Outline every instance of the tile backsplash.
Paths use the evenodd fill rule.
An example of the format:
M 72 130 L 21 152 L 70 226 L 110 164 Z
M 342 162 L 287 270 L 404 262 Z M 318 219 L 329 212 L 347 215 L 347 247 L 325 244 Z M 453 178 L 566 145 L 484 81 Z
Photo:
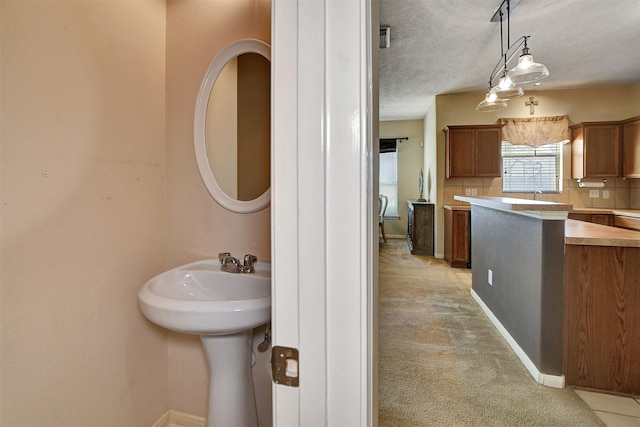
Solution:
M 580 188 L 576 180 L 568 179 L 563 179 L 563 189 L 561 193 L 536 195 L 536 199 L 541 200 L 569 203 L 578 208 L 603 208 L 640 209 L 640 179 L 607 178 L 604 188 Z M 466 196 L 479 195 L 502 197 L 510 197 L 526 199 L 533 199 L 533 193 L 502 193 L 502 178 L 450 178 L 444 180 L 443 195 L 443 204 L 455 205 L 461 203 L 453 198 L 456 195 Z M 590 197 L 590 190 L 597 190 L 599 197 Z M 584 179 L 583 182 L 601 182 L 601 179 Z

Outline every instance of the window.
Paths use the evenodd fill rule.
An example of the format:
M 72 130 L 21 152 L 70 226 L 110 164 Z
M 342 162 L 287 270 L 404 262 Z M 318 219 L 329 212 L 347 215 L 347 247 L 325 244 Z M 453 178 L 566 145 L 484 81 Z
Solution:
M 385 217 L 398 217 L 398 192 L 397 169 L 397 151 L 380 153 L 379 176 L 379 190 L 380 194 L 384 194 L 388 199 L 388 204 L 385 213 Z
M 537 148 L 526 145 L 513 145 L 506 141 L 502 141 L 503 180 L 503 192 L 534 192 L 539 191 L 557 193 L 562 191 L 562 142 L 542 145 Z

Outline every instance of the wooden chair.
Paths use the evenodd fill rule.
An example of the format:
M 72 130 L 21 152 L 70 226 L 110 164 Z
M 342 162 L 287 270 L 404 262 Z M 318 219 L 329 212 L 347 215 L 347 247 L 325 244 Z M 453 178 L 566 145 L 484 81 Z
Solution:
M 384 228 L 384 217 L 386 209 L 388 204 L 388 197 L 382 194 L 379 194 L 379 228 L 382 235 L 383 240 L 386 244 L 386 238 Z

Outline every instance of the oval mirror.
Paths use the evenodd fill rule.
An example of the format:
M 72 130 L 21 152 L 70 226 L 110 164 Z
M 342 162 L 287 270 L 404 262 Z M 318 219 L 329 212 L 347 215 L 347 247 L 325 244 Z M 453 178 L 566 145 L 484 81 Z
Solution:
M 270 201 L 270 46 L 262 41 L 251 39 L 245 39 L 236 42 L 224 49 L 212 62 L 205 75 L 197 97 L 194 124 L 194 139 L 197 164 L 206 187 L 214 199 L 228 210 L 239 213 L 251 213 L 266 208 Z

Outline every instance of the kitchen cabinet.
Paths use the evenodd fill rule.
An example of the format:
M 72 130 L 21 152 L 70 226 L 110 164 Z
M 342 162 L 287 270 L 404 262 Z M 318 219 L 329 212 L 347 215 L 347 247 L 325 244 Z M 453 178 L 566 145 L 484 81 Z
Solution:
M 616 227 L 629 229 L 631 230 L 640 231 L 640 218 L 633 217 L 620 215 L 615 215 L 614 221 L 613 225 Z
M 566 385 L 634 396 L 640 395 L 640 339 L 640 311 L 636 309 L 640 304 L 640 287 L 637 282 L 640 275 L 640 247 L 602 246 L 579 244 L 567 244 L 565 248 L 564 265 L 564 370 Z
M 614 224 L 614 214 L 596 214 L 574 213 L 568 213 L 568 218 L 571 219 L 589 222 L 602 225 L 613 226 Z
M 444 259 L 453 267 L 471 268 L 471 225 L 470 221 L 471 217 L 469 207 L 452 206 L 444 205 Z
M 490 125 L 448 126 L 444 128 L 445 136 L 445 178 L 460 177 L 501 177 L 501 163 L 502 125 Z
M 434 204 L 408 200 L 408 219 L 407 242 L 411 254 L 422 255 L 434 255 Z
M 622 125 L 622 138 L 623 176 L 629 178 L 640 178 L 640 116 L 638 116 L 624 121 Z
M 572 179 L 590 178 L 604 178 L 621 176 L 620 164 L 621 160 L 621 122 L 585 122 L 570 126 L 572 135 L 571 146 Z

